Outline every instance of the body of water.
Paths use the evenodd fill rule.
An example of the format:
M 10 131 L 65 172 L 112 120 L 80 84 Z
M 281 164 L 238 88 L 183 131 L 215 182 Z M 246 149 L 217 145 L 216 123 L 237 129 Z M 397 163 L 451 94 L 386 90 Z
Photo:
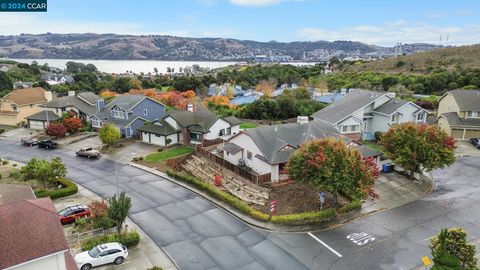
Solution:
M 33 61 L 37 61 L 41 66 L 46 62 L 49 66 L 58 68 L 65 69 L 68 61 L 80 62 L 86 64 L 90 63 L 96 66 L 99 71 L 110 73 L 126 73 L 128 70 L 138 74 L 141 72 L 145 73 L 145 74 L 149 72 L 154 73 L 154 68 L 157 68 L 159 73 L 167 73 L 167 68 L 174 68 L 176 73 L 181 68 L 190 67 L 195 64 L 199 65 L 200 67 L 214 69 L 236 64 L 237 62 L 202 61 L 171 61 L 137 60 L 92 60 L 70 59 L 10 59 L 23 63 L 27 63 L 29 64 Z M 298 66 L 303 65 L 312 65 L 316 63 L 300 62 L 289 62 L 281 64 L 290 64 Z

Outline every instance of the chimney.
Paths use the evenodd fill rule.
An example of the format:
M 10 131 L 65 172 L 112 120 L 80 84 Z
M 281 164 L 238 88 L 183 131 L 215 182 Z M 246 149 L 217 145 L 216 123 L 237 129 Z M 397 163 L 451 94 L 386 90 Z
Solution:
M 47 101 L 48 102 L 52 100 L 53 96 L 52 92 L 50 91 L 45 91 L 44 96 Z
M 308 116 L 298 116 L 297 119 L 297 123 L 303 124 L 307 124 L 309 123 L 309 119 Z
M 68 91 L 68 96 L 75 96 L 75 91 Z
M 101 99 L 97 100 L 96 104 L 97 112 L 100 112 L 105 106 L 105 101 L 104 99 Z
M 187 111 L 193 112 L 194 111 L 194 107 L 193 104 L 189 103 L 188 105 L 187 103 Z

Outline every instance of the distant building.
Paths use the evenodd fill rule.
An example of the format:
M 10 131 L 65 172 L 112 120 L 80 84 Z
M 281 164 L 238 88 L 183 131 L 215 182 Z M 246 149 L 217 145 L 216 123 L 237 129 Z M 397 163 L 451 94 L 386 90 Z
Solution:
M 74 81 L 73 77 L 71 75 L 55 74 L 46 74 L 41 77 L 46 83 L 50 85 L 54 85 L 66 83 L 73 83 Z
M 53 96 L 51 91 L 47 91 L 39 86 L 35 88 L 16 89 L 10 92 L 2 98 L 0 98 L 0 124 L 7 125 L 15 125 L 21 121 L 26 119 L 26 117 L 44 110 L 43 106 L 49 101 L 51 101 Z
M 33 84 L 32 82 L 27 82 L 17 81 L 13 83 L 13 88 L 15 89 L 32 88 Z

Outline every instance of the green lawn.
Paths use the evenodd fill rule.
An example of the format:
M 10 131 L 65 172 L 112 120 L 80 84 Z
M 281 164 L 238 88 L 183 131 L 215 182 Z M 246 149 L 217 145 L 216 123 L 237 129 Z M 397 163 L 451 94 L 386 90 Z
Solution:
M 156 162 L 163 161 L 179 156 L 193 152 L 195 150 L 191 147 L 185 146 L 178 146 L 159 152 L 150 154 L 145 157 L 145 161 L 150 162 Z
M 240 129 L 247 129 L 254 128 L 258 126 L 258 124 L 252 123 L 241 123 L 240 125 Z
M 161 89 L 162 93 L 163 92 L 169 91 L 167 90 L 172 86 L 162 86 Z

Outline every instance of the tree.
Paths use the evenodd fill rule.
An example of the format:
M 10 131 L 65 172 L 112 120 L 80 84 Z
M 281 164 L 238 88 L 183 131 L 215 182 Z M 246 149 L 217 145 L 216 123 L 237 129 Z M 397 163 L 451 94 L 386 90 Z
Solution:
M 64 125 L 67 131 L 72 133 L 77 131 L 83 127 L 83 124 L 81 119 L 77 117 L 69 117 L 71 118 L 66 118 L 63 122 Z
M 255 86 L 255 90 L 259 92 L 262 92 L 266 97 L 270 97 L 275 88 L 276 84 L 276 82 L 274 79 L 270 78 L 270 79 L 261 81 Z
M 332 194 L 336 203 L 338 202 L 337 197 L 340 192 L 355 199 L 360 199 L 369 196 L 376 196 L 373 189 L 375 179 L 378 175 L 378 169 L 374 163 L 363 160 L 358 150 L 347 146 L 342 140 L 328 138 L 307 142 L 294 152 L 287 164 L 287 171 L 290 177 L 296 181 L 303 183 L 312 183 L 319 190 L 326 190 Z
M 110 124 L 106 124 L 100 129 L 99 133 L 99 137 L 102 142 L 102 143 L 107 144 L 109 145 L 114 143 L 120 139 L 121 135 L 119 129 L 114 126 L 115 125 Z
M 127 196 L 126 196 L 125 192 L 121 192 L 117 200 L 117 195 L 115 194 L 110 200 L 109 198 L 108 217 L 110 218 L 116 222 L 117 232 L 121 234 L 122 227 L 125 220 L 132 205 L 131 204 L 131 199 Z
M 467 234 L 463 228 L 442 229 L 437 236 L 431 238 L 429 247 L 430 247 L 432 254 L 434 265 L 431 269 L 440 270 L 450 270 L 448 269 L 457 270 L 457 269 L 464 270 L 478 270 L 476 255 L 476 249 L 475 245 L 467 243 Z
M 67 131 L 66 127 L 61 123 L 49 123 L 48 127 L 47 125 L 46 131 L 45 131 L 47 135 L 55 137 L 63 137 Z
M 0 72 L 0 91 L 8 90 L 12 90 L 13 88 L 13 82 L 9 75 L 5 72 Z
M 415 172 L 420 172 L 421 169 L 428 171 L 438 168 L 442 168 L 455 162 L 455 143 L 453 138 L 449 136 L 437 126 L 431 126 L 423 124 L 407 123 L 403 123 L 390 128 L 382 137 L 380 143 L 386 156 L 391 159 L 397 164 L 410 172 L 412 179 Z
M 48 185 L 55 183 L 58 178 L 66 176 L 66 168 L 62 161 L 60 157 L 55 157 L 50 162 L 46 160 L 33 158 L 24 166 L 21 168 L 20 172 L 25 180 L 35 179 L 42 183 L 43 187 L 46 189 Z

